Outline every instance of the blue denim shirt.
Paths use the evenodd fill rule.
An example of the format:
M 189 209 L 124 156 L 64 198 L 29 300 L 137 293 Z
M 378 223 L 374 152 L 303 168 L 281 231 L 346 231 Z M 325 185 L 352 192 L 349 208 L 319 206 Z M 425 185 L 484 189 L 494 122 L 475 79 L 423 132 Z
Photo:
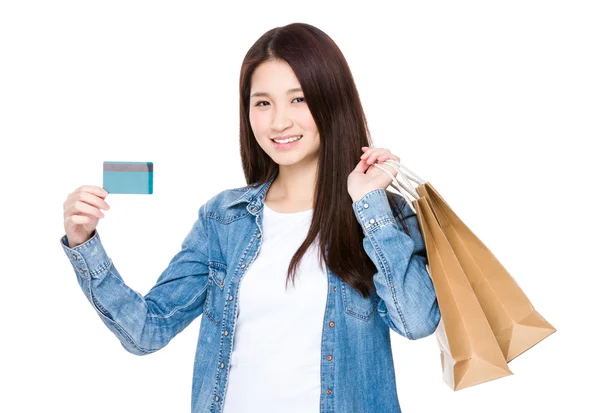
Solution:
M 193 372 L 191 413 L 222 412 L 235 333 L 240 281 L 257 255 L 261 245 L 263 200 L 275 175 L 266 184 L 226 190 L 216 195 L 200 207 L 197 220 L 183 242 L 181 250 L 175 255 L 149 292 L 144 296 L 128 287 L 102 245 L 98 231 L 86 242 L 70 249 L 65 235 L 60 243 L 72 264 L 81 289 L 108 329 L 114 333 L 126 350 L 136 355 L 150 354 L 162 348 L 197 317 L 202 316 Z M 397 202 L 394 208 L 400 208 L 410 231 L 409 237 L 393 214 L 384 189 L 375 189 L 351 205 L 364 233 L 363 247 L 378 270 L 374 277 L 376 291 L 366 299 L 327 268 L 328 290 L 322 329 L 320 413 L 369 412 L 400 413 L 390 341 L 390 329 L 409 339 L 414 340 L 433 334 L 441 318 L 435 292 L 426 267 L 427 259 L 416 216 L 403 197 L 394 193 Z

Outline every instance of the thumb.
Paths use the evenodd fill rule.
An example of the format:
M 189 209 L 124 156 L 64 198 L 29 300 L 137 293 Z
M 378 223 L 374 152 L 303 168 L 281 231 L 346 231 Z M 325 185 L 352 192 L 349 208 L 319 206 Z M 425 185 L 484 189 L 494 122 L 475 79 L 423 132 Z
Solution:
M 370 165 L 368 165 L 366 161 L 361 159 L 353 171 L 354 172 L 358 172 L 363 174 L 369 169 Z

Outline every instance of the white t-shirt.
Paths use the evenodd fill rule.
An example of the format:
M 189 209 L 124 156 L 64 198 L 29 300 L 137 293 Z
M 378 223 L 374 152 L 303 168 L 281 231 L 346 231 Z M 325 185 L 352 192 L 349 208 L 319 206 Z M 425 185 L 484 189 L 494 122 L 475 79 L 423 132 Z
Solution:
M 243 277 L 240 287 L 237 319 L 229 377 L 224 402 L 224 413 L 282 413 L 318 413 L 320 408 L 320 391 L 321 341 L 328 286 L 326 270 L 319 266 L 316 242 L 313 243 L 300 262 L 295 280 L 295 287 L 290 280 L 286 291 L 285 286 L 288 266 L 293 255 L 307 236 L 313 212 L 309 210 L 295 213 L 278 213 L 264 204 L 262 244 L 256 259 Z

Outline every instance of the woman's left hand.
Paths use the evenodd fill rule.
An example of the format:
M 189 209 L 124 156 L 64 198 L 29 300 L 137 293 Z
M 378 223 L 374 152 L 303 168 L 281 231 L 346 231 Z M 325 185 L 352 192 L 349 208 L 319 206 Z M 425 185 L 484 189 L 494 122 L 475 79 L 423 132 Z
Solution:
M 347 186 L 348 184 L 348 192 L 354 202 L 360 199 L 369 192 L 376 189 L 385 189 L 391 184 L 392 180 L 387 174 L 378 168 L 373 166 L 374 162 L 380 164 L 389 159 L 400 161 L 399 157 L 391 153 L 388 149 L 382 148 L 378 148 L 362 147 L 363 153 L 360 161 L 348 177 Z M 382 164 L 381 167 L 385 168 L 395 177 L 398 173 L 396 169 L 388 165 Z

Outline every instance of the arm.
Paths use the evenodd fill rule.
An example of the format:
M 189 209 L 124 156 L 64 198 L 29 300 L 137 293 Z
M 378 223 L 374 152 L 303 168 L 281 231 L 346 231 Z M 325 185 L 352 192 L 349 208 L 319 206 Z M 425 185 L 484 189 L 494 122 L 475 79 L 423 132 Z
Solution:
M 80 287 L 104 323 L 117 337 L 126 350 L 137 355 L 145 355 L 156 351 L 163 347 L 197 317 L 201 314 L 206 295 L 208 268 L 208 240 L 205 221 L 205 204 L 199 209 L 198 218 L 182 244 L 181 250 L 175 255 L 149 292 L 143 296 L 126 285 L 102 245 L 97 230 L 88 241 L 73 248 L 68 247 L 66 235 L 62 237 L 61 244 L 75 271 Z
M 440 314 L 434 287 L 426 268 L 427 260 L 424 242 L 421 235 L 416 215 L 401 195 L 394 194 L 397 200 L 406 224 L 409 229 L 410 237 L 404 230 L 398 218 L 394 217 L 384 189 L 375 189 L 353 203 L 353 209 L 365 235 L 363 245 L 365 251 L 376 266 L 378 271 L 373 278 L 377 294 L 380 298 L 377 311 L 384 321 L 392 330 L 409 339 L 413 340 L 425 337 L 435 332 L 440 319 Z

